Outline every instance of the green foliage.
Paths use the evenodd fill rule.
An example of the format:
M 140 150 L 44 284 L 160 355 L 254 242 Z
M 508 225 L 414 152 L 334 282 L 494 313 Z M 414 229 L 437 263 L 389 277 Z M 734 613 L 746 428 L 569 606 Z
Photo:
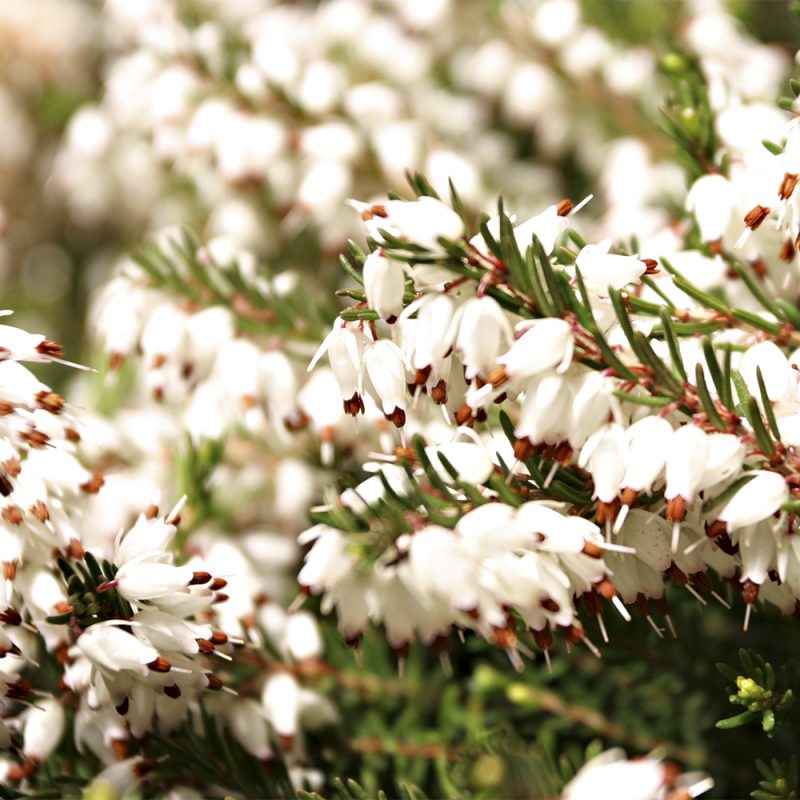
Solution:
M 728 699 L 734 705 L 742 706 L 745 710 L 734 716 L 718 721 L 717 728 L 730 729 L 742 726 L 752 721 L 759 720 L 763 731 L 769 736 L 774 735 L 776 728 L 785 721 L 787 714 L 794 704 L 796 695 L 800 689 L 800 664 L 795 661 L 788 662 L 778 671 L 757 652 L 742 648 L 739 653 L 742 672 L 725 664 L 717 664 L 718 670 L 734 684 Z
M 661 71 L 668 81 L 670 91 L 661 110 L 663 118 L 659 128 L 675 143 L 675 157 L 684 168 L 690 183 L 700 176 L 710 172 L 727 172 L 727 165 L 719 157 L 714 118 L 711 108 L 705 79 L 698 59 L 687 51 L 676 46 L 661 58 Z
M 398 785 L 396 790 L 391 795 L 387 795 L 385 791 L 379 790 L 375 796 L 371 794 L 355 781 L 349 778 L 346 782 L 339 778 L 335 778 L 333 784 L 333 788 L 337 795 L 329 795 L 330 800 L 369 800 L 373 797 L 377 797 L 377 800 L 389 800 L 389 796 L 398 800 L 427 800 L 427 795 L 417 787 L 402 783 Z M 325 796 L 315 792 L 300 791 L 297 795 L 300 800 L 328 800 Z
M 290 292 L 278 292 L 273 276 L 262 263 L 256 276 L 245 274 L 237 261 L 225 264 L 218 264 L 212 261 L 206 252 L 201 255 L 198 243 L 188 231 L 183 229 L 178 236 L 174 237 L 163 246 L 150 242 L 141 247 L 135 258 L 154 286 L 188 300 L 200 308 L 218 305 L 224 306 L 234 313 L 237 325 L 242 331 L 254 334 L 283 335 L 289 338 L 298 338 L 318 341 L 324 334 L 324 329 L 332 317 L 331 310 L 322 305 L 316 297 L 311 297 L 302 283 L 298 283 Z
M 759 782 L 759 787 L 750 794 L 756 800 L 796 800 L 800 795 L 800 774 L 798 770 L 798 759 L 796 755 L 787 762 L 782 763 L 773 758 L 769 763 L 760 760 L 756 762 L 757 769 L 763 777 Z

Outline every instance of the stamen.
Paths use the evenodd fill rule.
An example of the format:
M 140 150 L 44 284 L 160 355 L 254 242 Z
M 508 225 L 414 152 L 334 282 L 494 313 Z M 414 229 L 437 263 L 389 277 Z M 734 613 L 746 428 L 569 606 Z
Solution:
M 618 595 L 614 595 L 611 599 L 612 603 L 626 622 L 630 622 L 632 618 L 630 614 Z
M 651 615 L 646 615 L 646 619 L 659 638 L 663 640 L 663 632 L 658 626 L 653 619 Z
M 706 606 L 707 602 L 691 585 L 687 583 L 685 587 L 701 604 L 701 605 Z
M 613 527 L 613 531 L 616 535 L 620 531 L 622 527 L 630 509 L 630 505 L 623 505 L 620 510 L 619 514 L 618 514 Z
M 557 461 L 554 461 L 542 486 L 543 489 L 547 489 L 552 482 L 556 474 L 559 465 Z
M 524 670 L 524 663 L 516 647 L 506 647 L 505 651 L 513 668 L 519 673 Z
M 603 619 L 602 614 L 598 614 L 597 617 L 598 624 L 604 643 L 608 643 L 609 639 L 605 624 Z
M 711 595 L 722 605 L 727 609 L 731 609 L 731 605 L 715 591 L 711 590 Z
M 598 648 L 594 644 L 588 637 L 584 636 L 582 640 L 592 654 L 597 658 L 601 658 L 601 654 Z

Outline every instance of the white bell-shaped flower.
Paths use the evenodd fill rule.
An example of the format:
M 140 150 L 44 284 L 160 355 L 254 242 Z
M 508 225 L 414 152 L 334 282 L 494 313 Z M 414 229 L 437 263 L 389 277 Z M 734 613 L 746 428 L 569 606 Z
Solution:
M 405 276 L 401 264 L 386 257 L 379 251 L 374 251 L 367 256 L 363 266 L 363 274 L 364 286 L 368 305 L 375 310 L 380 318 L 393 324 L 403 310 L 403 299 Z
M 733 495 L 717 514 L 717 518 L 726 523 L 729 530 L 745 527 L 767 519 L 780 509 L 782 505 L 790 499 L 790 494 L 783 476 L 775 472 L 758 470 L 750 473 L 753 477 Z
M 524 331 L 507 352 L 496 360 L 504 366 L 510 378 L 528 378 L 553 368 L 563 373 L 570 365 L 574 348 L 574 339 L 570 324 L 564 320 L 556 318 L 545 318 L 526 325 Z
M 721 175 L 715 174 L 709 174 L 699 177 L 692 186 L 686 198 L 686 209 L 694 214 L 699 227 L 702 240 L 708 242 L 720 239 L 728 226 L 734 206 L 736 192 L 730 181 Z
M 611 238 L 607 238 L 596 244 L 590 244 L 583 247 L 577 257 L 576 264 L 588 289 L 602 296 L 607 296 L 608 286 L 618 289 L 639 280 L 646 270 L 646 264 L 636 256 L 629 256 L 609 253 L 612 242 Z
M 478 375 L 484 375 L 495 366 L 497 358 L 514 338 L 510 322 L 498 303 L 488 296 L 469 299 L 458 311 L 458 331 L 456 345 L 465 368 L 465 378 L 470 381 Z

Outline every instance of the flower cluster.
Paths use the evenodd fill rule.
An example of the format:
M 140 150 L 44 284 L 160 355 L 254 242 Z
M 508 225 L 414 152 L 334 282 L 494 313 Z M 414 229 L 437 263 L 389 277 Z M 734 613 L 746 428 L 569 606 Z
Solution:
M 502 211 L 470 239 L 461 217 L 435 197 L 422 197 L 415 201 L 358 205 L 375 249 L 363 259 L 364 311 L 337 321 L 322 348 L 338 378 L 345 411 L 356 416 L 368 395 L 398 428 L 424 431 L 424 421 L 437 404 L 451 423 L 452 441 L 416 450 L 429 463 L 433 487 L 443 482 L 453 508 L 433 515 L 421 510 L 412 530 L 376 537 L 384 548 L 371 571 L 358 577 L 359 559 L 346 534 L 323 524 L 307 536 L 317 538 L 300 575 L 301 584 L 326 595 L 323 608 L 336 606 L 344 635 L 352 639 L 371 620 L 383 623 L 395 646 L 404 646 L 414 633 L 429 643 L 452 627 L 471 628 L 502 647 L 515 640 L 518 625 L 531 630 L 541 648 L 552 645 L 551 627 L 574 639 L 580 597 L 585 614 L 598 614 L 601 595 L 637 605 L 649 617 L 649 599 L 666 611 L 665 584 L 671 582 L 703 599 L 714 590 L 706 572 L 740 580 L 749 605 L 760 595 L 790 613 L 799 599 L 791 497 L 797 492 L 794 427 L 799 391 L 792 335 L 775 318 L 744 311 L 740 328 L 718 317 L 704 340 L 677 330 L 674 321 L 712 320 L 703 307 L 704 294 L 675 268 L 699 252 L 670 253 L 657 260 L 610 251 L 610 240 L 570 250 L 563 242 L 574 208 L 566 201 L 517 226 Z M 513 454 L 480 436 L 464 442 L 462 430 L 489 426 L 499 405 Z M 354 490 L 372 510 L 404 490 L 385 475 L 377 492 Z M 415 599 L 399 603 L 387 594 L 398 591 Z M 357 527 L 364 525 L 363 509 L 353 510 Z M 403 609 L 401 626 L 388 609 Z M 715 351 L 726 351 L 725 374 Z M 661 319 L 662 336 L 654 336 L 654 320 Z M 344 494 L 337 505 L 353 509 Z

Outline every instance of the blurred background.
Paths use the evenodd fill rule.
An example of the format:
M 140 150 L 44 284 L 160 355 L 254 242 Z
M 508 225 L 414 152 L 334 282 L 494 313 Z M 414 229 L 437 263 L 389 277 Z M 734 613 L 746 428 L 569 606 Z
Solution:
M 746 99 L 771 102 L 790 70 L 799 24 L 781 0 L 736 0 L 729 3 L 668 0 L 481 0 L 273 2 L 266 0 L 27 0 L 0 2 L 0 273 L 6 306 L 18 312 L 18 323 L 63 341 L 72 358 L 89 358 L 84 335 L 87 298 L 120 255 L 165 226 L 188 225 L 204 239 L 220 236 L 280 268 L 293 267 L 338 280 L 334 256 L 358 229 L 346 197 L 368 198 L 389 188 L 406 194 L 405 169 L 422 169 L 441 191 L 452 178 L 465 201 L 478 210 L 501 190 L 516 214 L 532 213 L 561 196 L 599 195 L 587 210 L 602 235 L 626 236 L 650 216 L 653 231 L 670 202 L 682 202 L 683 176 L 662 162 L 672 145 L 655 129 L 663 90 L 657 60 L 676 41 L 693 47 L 709 62 L 738 59 L 752 71 L 737 88 Z M 656 198 L 624 178 L 658 173 Z

